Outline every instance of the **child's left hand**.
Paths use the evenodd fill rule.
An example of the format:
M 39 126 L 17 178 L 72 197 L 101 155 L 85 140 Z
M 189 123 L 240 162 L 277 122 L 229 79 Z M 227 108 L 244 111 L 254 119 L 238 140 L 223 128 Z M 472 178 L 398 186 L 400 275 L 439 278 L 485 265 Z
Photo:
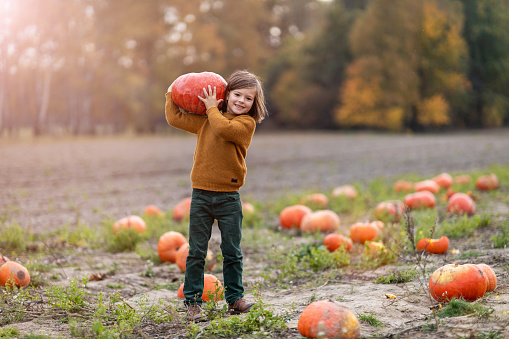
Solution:
M 218 107 L 221 103 L 224 100 L 222 99 L 217 100 L 216 93 L 216 87 L 213 88 L 213 91 L 210 85 L 208 85 L 208 93 L 206 89 L 207 88 L 203 88 L 204 93 L 204 97 L 198 96 L 199 99 L 204 103 L 207 110 L 212 107 Z

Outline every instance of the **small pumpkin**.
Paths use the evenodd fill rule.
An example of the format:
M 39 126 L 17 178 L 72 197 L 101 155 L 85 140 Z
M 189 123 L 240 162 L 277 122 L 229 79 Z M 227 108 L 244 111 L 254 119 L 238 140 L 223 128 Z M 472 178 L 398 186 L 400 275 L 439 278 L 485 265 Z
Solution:
M 492 173 L 493 174 L 484 175 L 479 177 L 476 182 L 476 186 L 479 190 L 483 191 L 487 191 L 497 189 L 499 186 L 499 182 L 498 178 L 496 174 Z
M 319 231 L 322 232 L 334 232 L 339 228 L 340 224 L 340 219 L 339 215 L 335 212 L 330 210 L 320 210 L 305 215 L 302 219 L 300 228 L 302 232 L 306 232 L 310 233 Z
M 349 199 L 355 199 L 358 195 L 358 193 L 355 187 L 351 185 L 343 185 L 337 187 L 333 189 L 332 193 L 332 197 L 335 198 L 339 198 L 337 197 L 343 196 Z
M 210 293 L 213 301 L 219 301 L 223 299 L 224 289 L 221 283 L 214 275 L 208 274 L 204 274 L 204 288 L 201 297 L 203 301 L 207 302 L 211 300 L 209 295 Z M 184 283 L 182 283 L 179 288 L 177 292 L 177 297 L 181 299 L 185 299 L 183 291 Z
M 281 227 L 289 229 L 294 228 L 300 228 L 301 222 L 303 217 L 307 214 L 311 213 L 313 211 L 307 206 L 298 204 L 298 205 L 287 206 L 280 212 L 279 219 Z
M 325 209 L 328 205 L 329 201 L 326 195 L 321 193 L 314 193 L 303 197 L 300 201 L 300 204 L 305 205 L 312 208 Z
M 0 266 L 0 286 L 4 287 L 8 286 L 15 287 L 25 287 L 29 285 L 30 281 L 30 276 L 28 270 L 22 265 L 16 262 L 12 261 L 8 261 Z
M 241 202 L 242 207 L 242 211 L 244 215 L 254 215 L 256 211 L 254 205 L 248 202 Z
M 487 289 L 488 279 L 482 270 L 475 265 L 471 264 L 460 265 L 458 264 L 447 264 L 436 270 L 431 276 L 429 282 L 429 288 L 431 296 L 438 302 L 442 302 L 447 301 L 453 298 L 462 298 L 468 301 L 474 301 L 484 296 Z
M 438 175 L 431 179 L 432 180 L 437 183 L 440 187 L 444 189 L 447 189 L 452 186 L 453 180 L 452 176 L 448 173 L 445 172 Z
M 358 222 L 351 225 L 350 230 L 350 237 L 354 243 L 355 242 L 363 244 L 368 241 L 372 241 L 376 239 L 379 235 L 380 230 L 376 225 L 371 223 Z
M 404 197 L 403 202 L 408 208 L 413 209 L 433 208 L 436 204 L 436 197 L 429 191 L 426 190 L 408 194 Z
M 488 283 L 487 287 L 486 292 L 491 292 L 495 290 L 497 286 L 497 278 L 495 273 L 491 267 L 485 264 L 481 263 L 476 266 L 483 270 L 488 279 Z
M 424 191 L 428 191 L 434 194 L 438 194 L 440 190 L 440 187 L 435 181 L 427 179 L 427 180 L 420 181 L 416 183 L 415 184 L 415 190 L 418 192 Z
M 212 89 L 216 87 L 216 99 L 224 99 L 227 83 L 223 77 L 213 72 L 202 72 L 200 73 L 188 73 L 180 76 L 171 84 L 171 95 L 174 103 L 186 111 L 202 115 L 206 113 L 206 108 L 203 102 L 198 97 L 204 95 L 203 89 L 208 87 L 210 85 Z
M 381 221 L 386 222 L 391 222 L 395 223 L 401 220 L 405 212 L 405 208 L 404 204 L 400 201 L 396 200 L 387 201 L 381 202 L 375 207 L 374 214 L 375 218 Z
M 183 220 L 184 218 L 189 217 L 192 197 L 187 197 L 178 202 L 173 209 L 172 213 L 172 217 L 175 221 L 179 222 Z
M 164 214 L 157 206 L 153 205 L 149 205 L 144 208 L 144 215 L 150 217 L 154 217 L 163 216 Z
M 448 251 L 449 245 L 449 237 L 443 236 L 439 239 L 433 239 L 425 238 L 421 239 L 417 242 L 416 247 L 418 251 L 425 251 L 432 254 L 444 254 Z
M 462 174 L 464 175 L 459 175 L 455 177 L 454 178 L 454 183 L 461 185 L 468 184 L 471 182 L 471 176 L 466 174 Z
M 365 254 L 370 256 L 375 257 L 385 252 L 386 250 L 385 245 L 381 242 L 371 241 L 366 243 Z
M 345 236 L 340 234 L 334 233 L 330 233 L 325 236 L 324 240 L 324 244 L 327 249 L 331 252 L 333 252 L 342 246 L 346 251 L 350 251 L 353 245 L 353 244 L 352 240 Z
M 414 183 L 404 180 L 398 180 L 394 183 L 393 188 L 396 192 L 410 192 L 414 191 Z
M 133 230 L 137 233 L 144 233 L 146 230 L 146 224 L 144 220 L 140 217 L 136 215 L 129 215 L 129 216 L 121 218 L 114 223 L 112 228 L 113 232 L 117 233 L 121 231 L 123 229 L 131 229 Z
M 462 214 L 473 215 L 476 209 L 476 205 L 474 201 L 470 196 L 465 193 L 458 192 L 452 195 L 449 199 L 447 205 L 447 212 L 453 214 Z
M 167 262 L 174 263 L 176 259 L 176 254 L 179 248 L 188 242 L 186 238 L 181 233 L 173 231 L 169 231 L 160 236 L 158 243 L 158 254 L 162 262 Z
M 360 338 L 360 324 L 355 314 L 347 306 L 342 306 L 339 302 L 331 300 L 321 300 L 319 301 L 314 301 L 305 308 L 299 317 L 297 326 L 301 335 L 308 338 Z
M 187 243 L 180 247 L 176 253 L 175 258 L 175 262 L 181 271 L 184 272 L 186 271 L 186 263 L 189 252 L 189 244 Z M 211 272 L 214 266 L 215 266 L 216 260 L 215 256 L 211 250 L 207 250 L 207 255 L 205 261 L 205 270 Z

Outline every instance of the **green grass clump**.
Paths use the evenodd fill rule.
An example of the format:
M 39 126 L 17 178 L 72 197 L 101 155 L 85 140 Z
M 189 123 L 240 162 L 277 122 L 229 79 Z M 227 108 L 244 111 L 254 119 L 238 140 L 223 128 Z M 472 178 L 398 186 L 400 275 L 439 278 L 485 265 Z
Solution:
M 491 237 L 491 241 L 493 242 L 493 246 L 496 248 L 506 248 L 509 244 L 509 224 L 506 219 L 506 221 L 501 226 L 498 234 Z
M 411 269 L 402 270 L 396 271 L 394 271 L 389 274 L 385 276 L 381 276 L 374 281 L 374 283 L 379 284 L 393 284 L 404 283 L 412 281 L 417 278 L 418 272 L 416 269 L 411 268 Z
M 375 316 L 373 313 L 368 313 L 370 314 L 358 314 L 357 316 L 359 320 L 360 321 L 364 323 L 368 324 L 376 328 L 377 327 L 381 327 L 385 326 L 385 324 L 377 318 Z
M 495 310 L 491 307 L 487 307 L 478 302 L 471 303 L 461 299 L 452 299 L 449 303 L 438 312 L 435 314 L 439 317 L 444 318 L 451 317 L 455 317 L 472 314 L 479 318 L 486 318 L 490 316 Z

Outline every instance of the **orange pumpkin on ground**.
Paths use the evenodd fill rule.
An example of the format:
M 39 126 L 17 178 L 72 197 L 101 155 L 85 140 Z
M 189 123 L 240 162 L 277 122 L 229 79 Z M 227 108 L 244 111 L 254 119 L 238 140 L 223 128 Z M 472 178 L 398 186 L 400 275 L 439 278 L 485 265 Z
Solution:
M 241 202 L 242 207 L 242 211 L 244 215 L 251 215 L 255 214 L 256 211 L 255 206 L 248 202 Z
M 480 190 L 485 191 L 497 189 L 499 186 L 499 181 L 497 175 L 492 173 L 493 174 L 484 175 L 479 177 L 476 182 L 476 187 Z
M 465 175 L 459 175 L 454 178 L 454 183 L 462 185 L 465 184 L 469 184 L 471 182 L 471 178 L 470 175 L 463 174 Z
M 342 246 L 346 251 L 350 251 L 353 245 L 352 240 L 347 237 L 340 234 L 335 233 L 331 233 L 327 235 L 326 235 L 324 239 L 324 244 L 329 251 L 332 252 L 341 247 Z
M 172 217 L 175 221 L 179 222 L 183 220 L 184 218 L 189 216 L 190 212 L 191 202 L 192 198 L 190 197 L 186 197 L 188 198 L 183 199 L 174 206 L 172 213 Z
M 411 182 L 403 180 L 397 180 L 394 184 L 393 189 L 397 192 L 410 192 L 414 191 L 414 184 Z
M 452 176 L 448 173 L 442 173 L 438 175 L 431 179 L 432 180 L 437 183 L 440 187 L 444 189 L 447 189 L 452 186 L 453 180 Z
M 440 187 L 435 181 L 427 179 L 429 180 L 425 180 L 415 183 L 415 190 L 418 192 L 424 191 L 428 191 L 434 194 L 438 194 L 440 190 Z
M 28 270 L 22 265 L 16 262 L 12 261 L 8 261 L 0 266 L 0 286 L 4 287 L 8 286 L 25 287 L 29 285 L 30 281 L 30 276 Z
M 308 206 L 312 208 L 314 208 L 325 209 L 328 205 L 329 202 L 327 196 L 321 193 L 315 193 L 306 196 L 301 199 L 300 204 Z
M 140 217 L 136 215 L 129 215 L 131 216 L 124 217 L 120 219 L 115 222 L 112 228 L 113 232 L 117 233 L 121 231 L 123 229 L 131 229 L 135 231 L 137 233 L 142 233 L 146 231 L 146 224 L 144 220 Z
M 404 204 L 400 201 L 396 200 L 386 201 L 380 203 L 375 207 L 374 214 L 375 218 L 384 222 L 395 222 L 393 223 L 399 222 L 402 218 L 405 212 L 405 208 Z
M 386 251 L 386 249 L 383 243 L 382 242 L 378 242 L 372 241 L 367 243 L 367 249 L 366 247 L 365 252 L 367 255 L 374 256 L 372 257 L 377 256 L 382 253 Z
M 176 253 L 175 258 L 175 262 L 181 271 L 184 272 L 186 271 L 186 263 L 189 252 L 189 244 L 187 243 L 183 245 L 182 245 Z M 211 272 L 214 266 L 215 266 L 216 260 L 215 256 L 211 250 L 207 250 L 207 255 L 205 261 L 205 270 Z
M 329 210 L 320 210 L 305 215 L 302 219 L 300 228 L 302 232 L 306 232 L 310 233 L 319 231 L 322 232 L 334 232 L 339 228 L 340 224 L 340 218 L 338 214 L 333 211 Z
M 157 206 L 153 205 L 147 205 L 144 210 L 144 214 L 145 216 L 152 217 L 163 216 L 164 214 Z
M 375 226 L 380 230 L 378 231 L 382 231 L 383 230 L 385 225 L 383 224 L 385 223 L 379 220 L 375 220 L 377 221 L 372 221 L 371 224 Z
M 301 314 L 298 321 L 298 329 L 301 335 L 308 338 L 360 338 L 360 324 L 355 314 L 348 307 L 342 306 L 339 302 L 331 300 L 322 300 L 313 302 L 306 307 Z
M 303 217 L 307 214 L 311 213 L 312 211 L 308 206 L 297 204 L 299 205 L 294 205 L 286 207 L 280 212 L 279 218 L 281 227 L 289 229 L 294 228 L 300 228 L 301 222 Z
M 176 259 L 176 253 L 180 247 L 187 243 L 187 239 L 181 233 L 173 231 L 169 231 L 160 236 L 158 243 L 158 254 L 162 262 L 167 262 L 174 263 Z
M 439 239 L 433 239 L 425 238 L 421 239 L 417 242 L 416 247 L 418 251 L 425 251 L 432 254 L 445 254 L 447 251 L 449 247 L 449 238 L 445 236 L 443 236 Z
M 339 198 L 337 197 L 343 196 L 349 199 L 355 199 L 358 195 L 358 193 L 355 187 L 351 185 L 343 185 L 333 189 L 332 193 L 332 197 L 335 198 Z
M 372 241 L 376 239 L 379 235 L 379 228 L 375 225 L 371 223 L 358 222 L 351 225 L 350 230 L 350 237 L 352 241 L 363 244 L 367 241 Z
M 417 192 L 408 194 L 404 197 L 403 202 L 408 208 L 413 209 L 431 208 L 435 207 L 436 203 L 436 197 L 430 191 L 425 190 Z
M 453 214 L 463 214 L 472 215 L 475 213 L 476 207 L 474 200 L 468 195 L 464 193 L 454 193 L 449 199 L 447 205 L 447 212 Z
M 201 296 L 203 301 L 207 302 L 211 300 L 209 297 L 209 293 L 212 293 L 211 297 L 213 301 L 218 301 L 222 300 L 223 296 L 224 289 L 221 283 L 214 275 L 208 274 L 204 274 L 204 288 Z M 185 299 L 183 292 L 184 283 L 182 283 L 179 288 L 177 292 L 177 298 Z
M 488 283 L 487 287 L 486 292 L 491 292 L 495 290 L 497 286 L 497 278 L 495 273 L 491 267 L 487 265 L 482 263 L 483 264 L 477 264 L 477 268 L 478 267 L 483 270 L 488 279 Z
M 431 276 L 429 282 L 429 289 L 432 297 L 439 302 L 447 301 L 453 298 L 462 298 L 468 301 L 474 301 L 484 296 L 488 283 L 488 278 L 480 268 L 472 264 L 458 265 L 460 264 L 447 264 L 436 270 Z

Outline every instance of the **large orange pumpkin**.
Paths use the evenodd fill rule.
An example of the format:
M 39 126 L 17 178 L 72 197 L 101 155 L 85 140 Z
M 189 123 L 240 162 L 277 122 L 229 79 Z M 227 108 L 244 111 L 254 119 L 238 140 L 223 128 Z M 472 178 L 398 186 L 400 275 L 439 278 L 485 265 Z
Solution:
M 475 213 L 476 207 L 474 200 L 470 196 L 465 193 L 458 192 L 460 193 L 455 193 L 448 199 L 447 208 L 447 212 L 453 214 L 463 214 L 472 215 Z
M 216 301 L 222 300 L 223 292 L 224 290 L 221 283 L 214 275 L 208 274 L 204 274 L 204 286 L 203 293 L 201 297 L 203 301 L 207 302 L 211 300 L 209 297 L 209 293 L 212 293 L 213 300 Z M 185 299 L 183 292 L 184 283 L 182 283 L 179 288 L 177 292 L 177 298 Z
M 152 217 L 163 216 L 164 214 L 157 206 L 153 205 L 147 205 L 144 210 L 144 214 L 145 216 Z
M 158 243 L 158 254 L 162 262 L 168 262 L 173 263 L 176 259 L 176 253 L 180 247 L 187 243 L 187 239 L 181 233 L 173 231 L 169 231 L 160 236 Z
M 445 173 L 445 172 L 438 175 L 431 179 L 432 180 L 437 183 L 440 187 L 444 189 L 448 189 L 452 184 L 453 180 L 452 176 L 448 173 Z
M 338 214 L 333 211 L 329 210 L 320 210 L 305 215 L 302 219 L 300 228 L 302 232 L 306 232 L 310 233 L 319 231 L 322 232 L 334 232 L 339 228 L 340 224 L 340 218 Z
M 349 199 L 355 199 L 358 195 L 358 193 L 355 187 L 351 185 L 343 185 L 337 187 L 333 189 L 332 193 L 332 197 L 335 198 L 339 198 L 337 197 L 343 196 Z
M 347 307 L 340 304 L 336 301 L 328 300 L 314 301 L 306 307 L 301 314 L 298 321 L 298 329 L 301 335 L 308 338 L 360 338 L 360 325 L 358 320 L 354 313 Z
M 188 73 L 180 76 L 175 80 L 171 86 L 171 95 L 174 103 L 186 111 L 202 115 L 206 113 L 206 108 L 203 102 L 197 97 L 199 96 L 203 97 L 204 93 L 203 89 L 208 87 L 210 85 L 212 89 L 216 86 L 216 99 L 224 99 L 227 83 L 225 79 L 218 74 L 211 72 L 202 72 L 200 73 Z
M 374 214 L 375 218 L 384 222 L 395 222 L 393 223 L 399 222 L 402 218 L 405 212 L 405 208 L 404 204 L 400 201 L 396 200 L 389 201 L 385 201 L 380 203 L 375 207 Z
M 438 194 L 440 190 L 440 187 L 435 181 L 427 179 L 419 182 L 415 183 L 415 190 L 418 192 L 424 191 L 428 191 L 434 194 Z
M 323 209 L 327 207 L 329 202 L 327 196 L 321 193 L 314 193 L 303 197 L 300 202 L 300 204 L 308 206 L 312 208 L 318 208 Z
M 425 251 L 429 253 L 436 254 L 445 254 L 447 251 L 449 247 L 449 238 L 445 236 L 443 236 L 439 239 L 433 239 L 425 238 L 421 239 L 417 242 L 416 247 L 418 251 Z
M 184 218 L 189 216 L 190 212 L 191 202 L 192 198 L 191 197 L 187 197 L 178 202 L 176 206 L 173 208 L 172 217 L 175 221 L 179 222 L 183 220 Z
M 181 271 L 184 272 L 186 271 L 186 263 L 189 252 L 189 244 L 187 243 L 180 247 L 176 253 L 175 258 L 175 262 Z M 212 251 L 208 249 L 207 254 L 205 261 L 205 270 L 210 272 L 213 268 L 215 266 L 216 260 L 216 259 Z
M 488 279 L 482 269 L 472 264 L 458 265 L 460 264 L 447 264 L 436 270 L 431 276 L 429 282 L 429 289 L 432 297 L 439 302 L 447 301 L 453 298 L 462 298 L 468 301 L 474 301 L 484 296 L 487 289 Z
M 119 230 L 126 229 L 131 229 L 135 231 L 137 233 L 142 233 L 146 231 L 146 224 L 144 220 L 140 217 L 136 215 L 129 215 L 131 216 L 124 217 L 120 219 L 115 222 L 112 228 L 115 233 L 117 233 L 121 231 Z
M 15 287 L 25 287 L 29 285 L 30 281 L 30 276 L 28 270 L 22 265 L 16 262 L 12 261 L 8 261 L 0 266 L 0 286 L 4 287 L 8 286 Z
M 346 251 L 350 251 L 353 245 L 352 240 L 345 236 L 340 234 L 334 233 L 330 233 L 325 236 L 324 240 L 324 244 L 329 251 L 332 252 L 342 246 Z
M 376 239 L 379 235 L 380 230 L 375 224 L 371 223 L 358 222 L 351 225 L 350 230 L 350 237 L 354 243 L 355 242 L 363 244 L 367 241 L 372 241 Z
M 301 222 L 303 217 L 307 214 L 311 213 L 312 211 L 308 206 L 297 204 L 299 205 L 294 205 L 285 207 L 280 213 L 279 218 L 281 227 L 289 229 L 292 228 L 300 228 Z
M 487 265 L 482 263 L 483 264 L 477 264 L 477 268 L 478 267 L 483 270 L 488 279 L 488 283 L 487 287 L 486 292 L 491 292 L 496 289 L 497 285 L 497 278 L 495 273 L 491 267 Z
M 413 209 L 431 208 L 435 207 L 436 203 L 436 197 L 429 191 L 425 190 L 417 192 L 408 194 L 404 197 L 403 202 L 408 208 Z
M 499 181 L 497 175 L 492 173 L 493 174 L 484 175 L 479 177 L 476 182 L 476 187 L 480 190 L 485 191 L 497 189 L 499 186 Z

